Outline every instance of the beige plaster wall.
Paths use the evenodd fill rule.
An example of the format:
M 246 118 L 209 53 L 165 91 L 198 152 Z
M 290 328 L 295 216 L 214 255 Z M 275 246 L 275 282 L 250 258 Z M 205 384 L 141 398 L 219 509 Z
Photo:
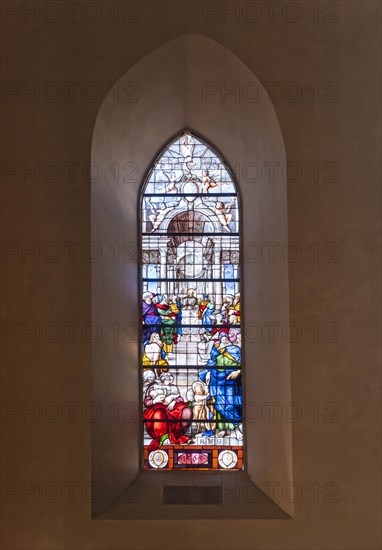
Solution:
M 92 162 L 100 166 L 106 176 L 92 183 L 92 240 L 107 248 L 110 243 L 128 241 L 136 246 L 139 194 L 144 175 L 163 144 L 186 127 L 198 132 L 222 151 L 230 166 L 237 166 L 239 191 L 242 197 L 241 220 L 244 251 L 256 241 L 287 242 L 287 206 L 286 183 L 280 173 L 271 186 L 264 176 L 255 184 L 242 176 L 250 163 L 261 166 L 271 159 L 282 167 L 287 163 L 280 129 L 269 98 L 254 75 L 226 48 L 200 35 L 189 34 L 172 41 L 145 57 L 116 83 L 113 88 L 126 89 L 133 81 L 137 88 L 137 101 L 130 103 L 115 102 L 114 90 L 110 91 L 98 114 L 92 144 Z M 269 345 L 262 339 L 253 343 L 254 324 L 267 318 L 284 327 L 289 321 L 288 264 L 280 257 L 272 263 L 259 264 L 248 260 L 248 255 L 244 252 L 242 264 L 244 321 L 248 327 L 244 350 L 248 420 L 246 424 L 246 469 L 253 480 L 260 485 L 276 478 L 282 486 L 292 482 L 292 453 L 291 424 L 279 417 L 273 422 L 253 422 L 254 404 L 267 402 L 290 403 L 289 343 L 283 338 Z M 116 271 L 113 255 L 92 265 L 92 287 L 93 321 L 104 326 L 111 326 L 116 318 L 135 326 L 140 315 L 138 295 L 138 271 L 136 262 L 121 263 Z M 105 408 L 114 401 L 139 403 L 138 343 L 137 338 L 127 344 L 100 339 L 93 348 L 94 398 Z M 120 425 L 107 415 L 93 426 L 95 461 L 93 480 L 109 488 L 117 479 L 121 484 L 136 476 L 139 462 L 139 422 L 129 422 L 121 433 Z M 219 98 L 205 102 L 201 91 L 205 82 L 236 82 L 243 88 L 249 81 L 257 84 L 262 96 L 257 102 L 235 102 L 223 105 Z M 108 167 L 116 163 L 122 166 L 128 157 L 137 163 L 137 174 L 133 180 L 117 186 Z M 291 515 L 293 510 L 292 504 L 275 493 L 274 500 Z M 107 503 L 100 501 L 95 508 L 102 510 Z M 104 453 L 106 437 L 108 453 Z
M 337 15 L 322 1 L 318 7 L 301 1 L 301 19 L 293 24 L 279 13 L 271 23 L 262 2 L 263 14 L 256 23 L 241 14 L 224 18 L 221 11 L 203 18 L 203 2 L 144 2 L 138 4 L 135 23 L 128 20 L 134 10 L 122 7 L 118 21 L 111 2 L 98 2 L 102 16 L 92 24 L 78 12 L 73 23 L 64 14 L 55 24 L 42 15 L 39 22 L 21 12 L 23 3 L 12 4 L 3 19 L 3 78 L 16 95 L 3 96 L 4 159 L 11 174 L 3 173 L 3 241 L 7 242 L 3 289 L 3 324 L 4 408 L 2 468 L 5 496 L 3 500 L 3 546 L 8 549 L 207 548 L 296 548 L 379 549 L 380 508 L 379 487 L 380 444 L 378 436 L 380 336 L 379 313 L 379 214 L 380 34 L 380 4 L 376 2 L 335 2 Z M 187 32 L 202 33 L 225 46 L 244 61 L 262 83 L 276 83 L 274 106 L 284 139 L 288 161 L 299 163 L 303 177 L 288 183 L 289 240 L 302 247 L 302 259 L 289 264 L 290 318 L 302 328 L 301 340 L 291 345 L 292 398 L 302 409 L 302 418 L 293 425 L 294 478 L 302 492 L 292 520 L 200 522 L 93 521 L 87 490 L 91 471 L 90 425 L 84 405 L 92 400 L 90 346 L 80 331 L 90 322 L 91 301 L 89 291 L 91 264 L 82 257 L 81 248 L 91 240 L 89 178 L 76 169 L 73 180 L 67 172 L 68 163 L 79 162 L 81 168 L 90 162 L 91 142 L 97 112 L 108 90 L 135 62 L 160 45 Z M 22 86 L 57 82 L 63 94 L 59 101 L 49 101 L 42 95 L 22 97 Z M 46 177 L 22 177 L 25 165 L 58 163 L 64 175 L 51 183 Z M 40 257 L 24 256 L 24 247 L 41 246 L 50 242 L 63 254 L 59 261 L 50 261 L 44 247 Z M 53 343 L 53 332 L 35 337 L 21 333 L 38 322 L 42 331 L 51 322 L 64 334 Z M 280 94 L 291 81 L 301 86 L 302 98 L 292 103 Z M 91 81 L 103 89 L 95 102 L 85 100 L 80 91 Z M 37 402 L 40 406 L 41 419 L 23 414 Z M 47 413 L 46 403 L 61 407 L 62 416 L 53 422 L 54 406 Z M 63 83 L 76 82 L 72 101 Z M 113 338 L 113 331 L 103 326 L 103 338 Z M 75 243 L 73 262 L 68 252 L 68 243 Z M 332 329 L 337 329 L 336 342 L 328 343 Z M 73 339 L 68 332 L 68 323 L 75 323 Z M 327 180 L 333 165 L 338 173 Z M 68 413 L 68 402 L 72 402 L 73 418 Z M 35 497 L 24 491 L 35 487 Z M 55 501 L 54 489 L 63 491 Z

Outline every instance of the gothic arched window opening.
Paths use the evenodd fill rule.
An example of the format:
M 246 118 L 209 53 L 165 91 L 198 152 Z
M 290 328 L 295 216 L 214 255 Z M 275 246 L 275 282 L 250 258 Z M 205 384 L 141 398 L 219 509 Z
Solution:
M 143 383 L 143 469 L 180 470 L 242 470 L 243 465 L 242 370 L 240 291 L 240 250 L 239 201 L 235 184 L 229 168 L 219 155 L 203 140 L 187 131 L 167 145 L 153 165 L 144 184 L 141 200 L 141 249 L 142 331 L 141 335 Z

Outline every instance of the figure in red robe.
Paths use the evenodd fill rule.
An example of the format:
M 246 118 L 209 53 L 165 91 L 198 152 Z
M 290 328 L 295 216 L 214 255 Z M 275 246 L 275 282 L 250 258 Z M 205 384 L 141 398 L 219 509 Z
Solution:
M 156 450 L 166 442 L 183 445 L 191 443 L 190 438 L 184 434 L 191 424 L 192 418 L 192 408 L 189 403 L 185 402 L 181 396 L 178 387 L 173 383 L 174 379 L 170 372 L 166 372 L 161 375 L 159 380 L 156 380 L 148 386 L 145 393 L 144 404 L 146 408 L 143 414 L 147 432 L 152 439 L 149 447 L 149 451 Z

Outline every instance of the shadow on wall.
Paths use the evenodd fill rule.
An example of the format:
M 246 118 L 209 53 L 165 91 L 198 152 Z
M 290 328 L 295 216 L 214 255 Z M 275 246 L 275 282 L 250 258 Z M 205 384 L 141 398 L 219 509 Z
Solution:
M 242 230 L 244 250 L 249 243 L 287 242 L 287 188 L 281 173 L 270 186 L 265 174 L 255 183 L 247 177 L 249 166 L 273 162 L 286 166 L 285 152 L 281 131 L 271 103 L 263 87 L 246 65 L 222 45 L 199 35 L 187 34 L 158 48 L 129 69 L 116 84 L 120 90 L 136 89 L 134 101 L 117 100 L 111 89 L 97 115 L 92 144 L 92 159 L 99 167 L 103 177 L 92 182 L 91 193 L 92 238 L 105 252 L 99 262 L 92 263 L 92 321 L 103 327 L 119 326 L 118 338 L 113 332 L 93 344 L 92 355 L 93 399 L 107 412 L 92 427 L 92 481 L 99 490 L 93 504 L 93 517 L 100 517 L 173 517 L 173 507 L 167 504 L 170 493 L 162 488 L 171 485 L 200 487 L 208 484 L 206 473 L 141 472 L 142 430 L 140 420 L 140 356 L 138 332 L 140 309 L 137 256 L 140 213 L 138 209 L 141 187 L 150 166 L 169 139 L 187 128 L 204 137 L 221 152 L 235 171 L 242 202 Z M 246 435 L 245 458 L 246 472 L 235 474 L 242 495 L 245 484 L 262 488 L 271 483 L 288 484 L 292 483 L 292 444 L 291 423 L 281 418 L 272 422 L 251 420 L 250 412 L 256 404 L 267 402 L 291 403 L 289 343 L 283 340 L 269 344 L 261 340 L 254 343 L 249 337 L 250 331 L 243 330 L 244 348 L 245 431 Z M 283 326 L 289 322 L 288 266 L 282 258 L 271 263 L 254 262 L 244 256 L 242 264 L 242 291 L 245 311 L 244 328 L 270 320 Z M 261 505 L 241 496 L 236 512 L 229 500 L 219 503 L 219 517 L 288 517 L 293 515 L 293 504 L 276 492 L 272 502 L 264 497 Z M 220 83 L 245 85 L 252 82 L 263 91 L 258 101 L 228 101 L 215 90 L 223 89 Z M 183 517 L 216 517 L 215 506 L 203 506 L 191 492 L 188 497 L 196 500 L 195 504 L 184 504 Z M 119 497 L 126 496 L 140 479 L 142 484 L 142 506 L 121 508 L 115 492 L 117 486 Z M 146 476 L 154 476 L 150 486 L 157 494 L 145 497 Z M 121 253 L 115 256 L 115 243 Z M 119 167 L 117 179 L 115 168 Z

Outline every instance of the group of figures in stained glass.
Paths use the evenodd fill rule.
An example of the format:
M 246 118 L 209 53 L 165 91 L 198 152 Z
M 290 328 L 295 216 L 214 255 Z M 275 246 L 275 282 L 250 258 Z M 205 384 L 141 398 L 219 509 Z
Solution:
M 143 383 L 144 468 L 189 469 L 242 468 L 243 425 L 242 420 L 242 370 L 239 251 L 239 216 L 236 192 L 232 179 L 223 162 L 209 147 L 187 132 L 168 146 L 154 165 L 145 187 L 142 206 L 142 357 Z

